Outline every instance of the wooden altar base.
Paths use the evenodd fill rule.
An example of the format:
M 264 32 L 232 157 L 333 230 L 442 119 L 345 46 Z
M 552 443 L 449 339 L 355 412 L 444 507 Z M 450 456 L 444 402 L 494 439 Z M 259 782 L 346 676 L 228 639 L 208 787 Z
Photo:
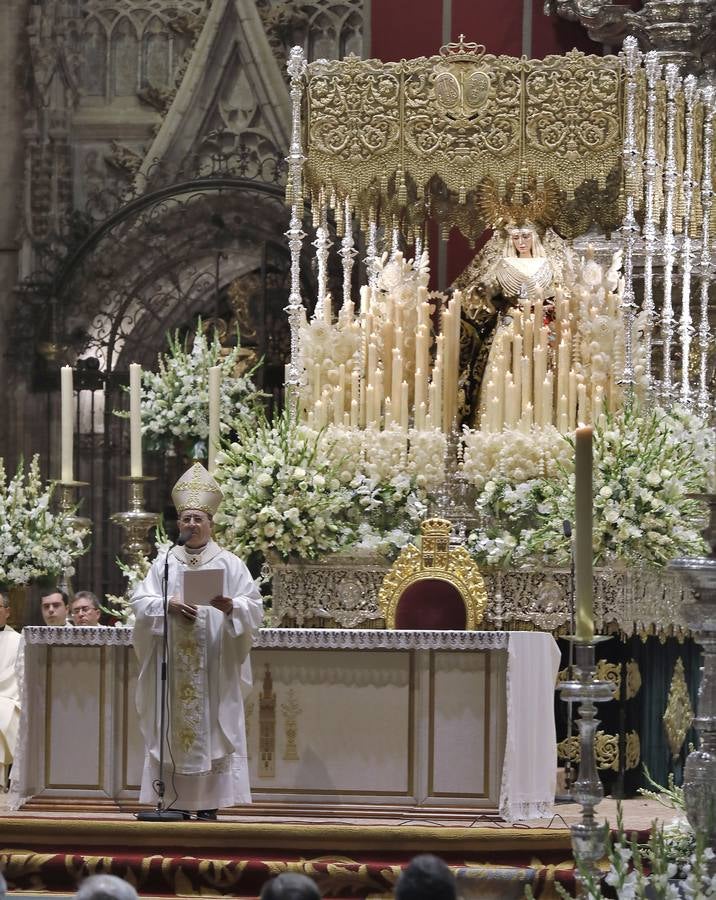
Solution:
M 215 823 L 190 822 L 157 824 L 136 822 L 130 812 L 64 802 L 53 810 L 29 808 L 0 817 L 0 859 L 11 893 L 71 894 L 85 876 L 106 871 L 131 881 L 144 897 L 212 895 L 256 897 L 266 879 L 284 870 L 301 872 L 315 879 L 324 897 L 388 897 L 402 868 L 416 853 L 433 852 L 445 859 L 458 873 L 463 898 L 521 898 L 528 883 L 542 900 L 555 897 L 555 879 L 569 889 L 573 884 L 573 866 L 568 825 L 579 816 L 576 804 L 559 805 L 552 820 L 509 826 L 496 817 L 452 809 L 427 811 L 404 808 L 322 808 L 263 804 L 229 810 Z M 636 799 L 623 802 L 626 829 L 644 835 L 654 819 L 669 821 L 674 814 L 651 801 Z M 616 804 L 606 799 L 599 808 L 599 815 L 615 822 Z

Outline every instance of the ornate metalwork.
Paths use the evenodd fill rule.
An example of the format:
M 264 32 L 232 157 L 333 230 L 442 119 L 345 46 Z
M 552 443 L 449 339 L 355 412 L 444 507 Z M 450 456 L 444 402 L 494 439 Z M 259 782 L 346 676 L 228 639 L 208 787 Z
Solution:
M 694 109 L 697 96 L 696 78 L 690 74 L 684 81 L 685 115 L 685 161 L 682 181 L 683 197 L 683 215 L 681 260 L 682 282 L 681 311 L 679 330 L 681 349 L 681 378 L 680 399 L 684 405 L 689 406 L 691 402 L 691 391 L 689 365 L 693 329 L 691 313 L 691 281 L 693 260 L 691 230 L 692 203 L 695 184 L 694 179 Z
M 283 755 L 283 759 L 287 761 L 296 761 L 300 759 L 297 746 L 298 728 L 298 721 L 300 716 L 303 711 L 299 703 L 293 688 L 289 688 L 287 701 L 281 705 L 281 710 L 284 716 L 285 746 Z
M 289 228 L 286 234 L 291 258 L 291 287 L 288 300 L 287 311 L 291 337 L 291 352 L 286 375 L 286 389 L 293 402 L 297 403 L 304 376 L 300 354 L 300 328 L 304 321 L 304 313 L 300 287 L 301 283 L 300 259 L 302 243 L 305 236 L 301 221 L 303 209 L 302 169 L 304 161 L 301 140 L 301 123 L 300 118 L 306 60 L 300 47 L 293 47 L 286 66 L 290 79 L 290 92 L 292 108 L 292 123 L 290 153 L 288 159 L 287 201 L 292 205 Z
M 661 319 L 662 355 L 663 372 L 661 389 L 663 396 L 668 403 L 673 396 L 673 368 L 672 364 L 674 317 L 672 294 L 673 271 L 675 259 L 674 222 L 675 197 L 677 178 L 676 153 L 675 145 L 676 131 L 677 96 L 680 92 L 681 82 L 676 64 L 668 64 L 665 68 L 666 100 L 666 146 L 664 172 L 664 200 L 663 253 L 664 271 Z
M 572 796 L 582 807 L 581 821 L 571 826 L 572 848 L 580 869 L 575 878 L 583 894 L 587 877 L 599 877 L 597 863 L 603 856 L 608 826 L 596 824 L 595 809 L 603 797 L 604 791 L 598 774 L 595 739 L 598 722 L 595 703 L 612 700 L 614 684 L 596 679 L 595 652 L 595 641 L 587 643 L 576 641 L 575 646 L 575 661 L 573 681 L 564 683 L 560 691 L 562 699 L 568 702 L 579 701 L 577 726 L 579 731 L 579 765 L 578 776 L 571 789 Z
M 321 60 L 309 64 L 306 72 L 308 141 L 305 174 L 306 188 L 314 197 L 322 189 L 335 191 L 339 203 L 347 196 L 365 218 L 372 209 L 390 229 L 392 218 L 400 219 L 404 235 L 421 226 L 425 207 L 418 197 L 433 201 L 433 216 L 444 226 L 455 224 L 470 238 L 476 238 L 488 224 L 480 215 L 479 193 L 517 178 L 526 166 L 529 176 L 555 182 L 566 198 L 558 228 L 565 235 L 584 230 L 585 209 L 570 205 L 579 187 L 588 183 L 594 209 L 600 206 L 595 197 L 608 197 L 607 182 L 614 171 L 620 171 L 622 96 L 618 59 L 586 57 L 577 51 L 539 61 L 488 56 L 482 47 L 463 45 L 433 57 L 390 63 L 348 57 L 340 62 Z M 581 97 L 577 113 L 572 99 L 576 92 Z M 465 133 L 473 135 L 466 144 Z
M 716 853 L 716 819 L 713 814 L 716 807 L 716 494 L 709 494 L 702 497 L 709 505 L 709 522 L 703 533 L 710 551 L 707 557 L 676 559 L 669 567 L 687 581 L 695 596 L 695 602 L 685 607 L 685 617 L 694 634 L 695 641 L 701 645 L 704 651 L 702 674 L 694 724 L 700 736 L 700 747 L 689 754 L 685 763 L 683 787 L 688 819 L 692 827 Z M 706 862 L 712 875 L 716 873 L 716 857 Z
M 635 697 L 641 688 L 642 682 L 640 669 L 638 663 L 634 660 L 629 660 L 626 664 L 626 684 L 625 699 L 629 700 Z
M 699 384 L 697 398 L 697 409 L 702 416 L 708 417 L 712 407 L 712 400 L 709 395 L 708 384 L 708 356 L 711 343 L 711 331 L 709 317 L 709 287 L 712 275 L 711 216 L 713 200 L 712 168 L 713 162 L 713 124 L 716 113 L 716 100 L 714 87 L 707 87 L 701 90 L 703 113 L 703 147 L 702 152 L 701 207 L 702 220 L 701 231 L 701 246 L 699 272 L 699 314 L 698 337 L 699 361 Z
M 147 538 L 148 531 L 157 525 L 160 519 L 159 514 L 149 512 L 144 509 L 144 488 L 146 483 L 155 479 L 145 476 L 127 476 L 122 479 L 129 483 L 130 489 L 129 509 L 124 512 L 119 512 L 112 515 L 111 520 L 122 527 L 125 533 L 125 538 L 122 545 L 125 561 L 131 565 L 135 566 L 150 558 L 151 547 Z
M 607 733 L 598 729 L 595 734 L 595 753 L 598 770 L 603 770 L 619 771 L 619 735 Z M 639 765 L 641 754 L 639 734 L 633 730 L 626 733 L 625 762 L 625 769 L 634 769 Z M 557 743 L 558 758 L 574 763 L 578 763 L 580 759 L 580 749 L 579 738 L 576 734 Z
M 451 547 L 452 524 L 448 520 L 433 518 L 422 521 L 420 549 L 412 543 L 404 547 L 386 575 L 380 589 L 378 600 L 387 628 L 395 628 L 397 606 L 407 588 L 419 581 L 433 579 L 446 582 L 456 589 L 465 606 L 467 630 L 475 630 L 481 622 L 487 605 L 487 597 L 484 581 L 478 567 L 463 546 Z
M 643 346 L 646 384 L 651 386 L 652 333 L 654 322 L 653 267 L 656 234 L 655 211 L 655 192 L 657 176 L 656 133 L 655 123 L 657 102 L 657 84 L 661 71 L 657 54 L 652 50 L 645 56 L 645 65 L 647 81 L 646 140 L 644 159 L 644 183 L 645 193 L 643 234 L 644 234 L 644 288 L 643 305 L 644 321 Z
M 341 244 L 341 249 L 339 252 L 342 259 L 343 273 L 343 294 L 342 301 L 344 306 L 351 302 L 352 288 L 352 274 L 355 258 L 358 254 L 353 237 L 352 212 L 349 199 L 344 200 L 344 233 Z
M 687 734 L 693 722 L 694 714 L 687 683 L 685 677 L 683 661 L 680 656 L 676 661 L 667 698 L 666 708 L 663 717 L 664 728 L 671 753 L 675 758 L 679 754 L 682 748 Z

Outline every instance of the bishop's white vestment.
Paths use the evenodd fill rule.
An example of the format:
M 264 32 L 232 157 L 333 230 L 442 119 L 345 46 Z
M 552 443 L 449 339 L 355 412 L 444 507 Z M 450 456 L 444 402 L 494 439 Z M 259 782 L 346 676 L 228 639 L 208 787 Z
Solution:
M 0 790 L 5 787 L 9 768 L 14 756 L 17 740 L 20 717 L 20 700 L 16 669 L 17 662 L 22 642 L 22 636 L 11 627 L 6 625 L 0 633 Z
M 252 684 L 249 651 L 262 619 L 262 597 L 243 561 L 211 540 L 198 554 L 180 546 L 169 550 L 168 598 L 181 597 L 184 570 L 224 569 L 224 595 L 232 599 L 233 609 L 228 615 L 210 606 L 199 606 L 195 623 L 171 614 L 168 618 L 168 712 L 164 761 L 165 805 L 188 811 L 220 808 L 250 801 L 242 689 L 247 692 Z M 146 578 L 134 591 L 132 604 L 136 619 L 133 640 L 140 667 L 136 698 L 141 731 L 147 748 L 139 801 L 155 804 L 157 796 L 152 784 L 159 776 L 160 673 L 163 624 L 163 583 L 166 554 L 159 554 Z

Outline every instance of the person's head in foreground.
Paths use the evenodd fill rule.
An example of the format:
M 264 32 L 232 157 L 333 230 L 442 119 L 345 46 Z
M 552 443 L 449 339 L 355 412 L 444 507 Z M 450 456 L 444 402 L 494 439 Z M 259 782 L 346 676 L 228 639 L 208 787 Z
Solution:
M 73 624 L 77 626 L 83 626 L 96 625 L 100 624 L 101 611 L 98 599 L 94 593 L 90 591 L 78 591 L 70 604 L 70 610 Z
M 414 857 L 399 877 L 395 887 L 394 894 L 395 900 L 456 900 L 456 882 L 453 874 L 445 862 L 432 854 L 425 854 Z
M 260 900 L 320 900 L 321 895 L 314 881 L 305 875 L 289 872 L 278 875 L 263 885 L 260 895 Z
M 222 500 L 222 493 L 216 481 L 201 464 L 196 463 L 178 480 L 172 492 L 172 497 L 178 516 L 178 524 L 187 548 L 191 550 L 198 550 L 207 544 L 211 538 L 213 516 Z
M 41 609 L 42 615 L 45 625 L 52 626 L 64 626 L 67 620 L 69 600 L 66 593 L 58 588 L 53 588 L 48 589 L 41 597 Z
M 138 894 L 132 885 L 117 876 L 106 874 L 92 875 L 83 880 L 75 896 L 79 900 L 137 900 Z

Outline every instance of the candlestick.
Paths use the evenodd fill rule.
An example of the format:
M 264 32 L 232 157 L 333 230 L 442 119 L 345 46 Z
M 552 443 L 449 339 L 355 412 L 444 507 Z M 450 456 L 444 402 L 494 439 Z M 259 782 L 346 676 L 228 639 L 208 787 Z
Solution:
M 124 539 L 122 543 L 122 550 L 125 562 L 134 565 L 144 562 L 150 555 L 151 549 L 146 533 L 159 522 L 160 514 L 149 512 L 144 509 L 144 486 L 155 478 L 129 475 L 131 476 L 120 476 L 120 480 L 128 482 L 130 488 L 129 509 L 124 512 L 119 512 L 110 516 L 111 521 L 121 526 L 125 533 Z
M 593 517 L 593 430 L 591 426 L 577 428 L 575 435 L 575 591 L 576 613 L 576 633 L 578 640 L 586 642 L 592 640 L 594 635 L 593 603 L 593 548 L 592 539 Z
M 61 482 L 70 483 L 74 481 L 74 450 L 73 446 L 74 430 L 74 406 L 73 371 L 71 366 L 62 366 L 61 371 Z
M 220 441 L 220 388 L 222 371 L 221 366 L 212 366 L 209 370 L 209 426 L 208 449 L 207 455 L 208 463 L 207 467 L 209 472 L 213 473 L 216 467 L 216 457 Z

